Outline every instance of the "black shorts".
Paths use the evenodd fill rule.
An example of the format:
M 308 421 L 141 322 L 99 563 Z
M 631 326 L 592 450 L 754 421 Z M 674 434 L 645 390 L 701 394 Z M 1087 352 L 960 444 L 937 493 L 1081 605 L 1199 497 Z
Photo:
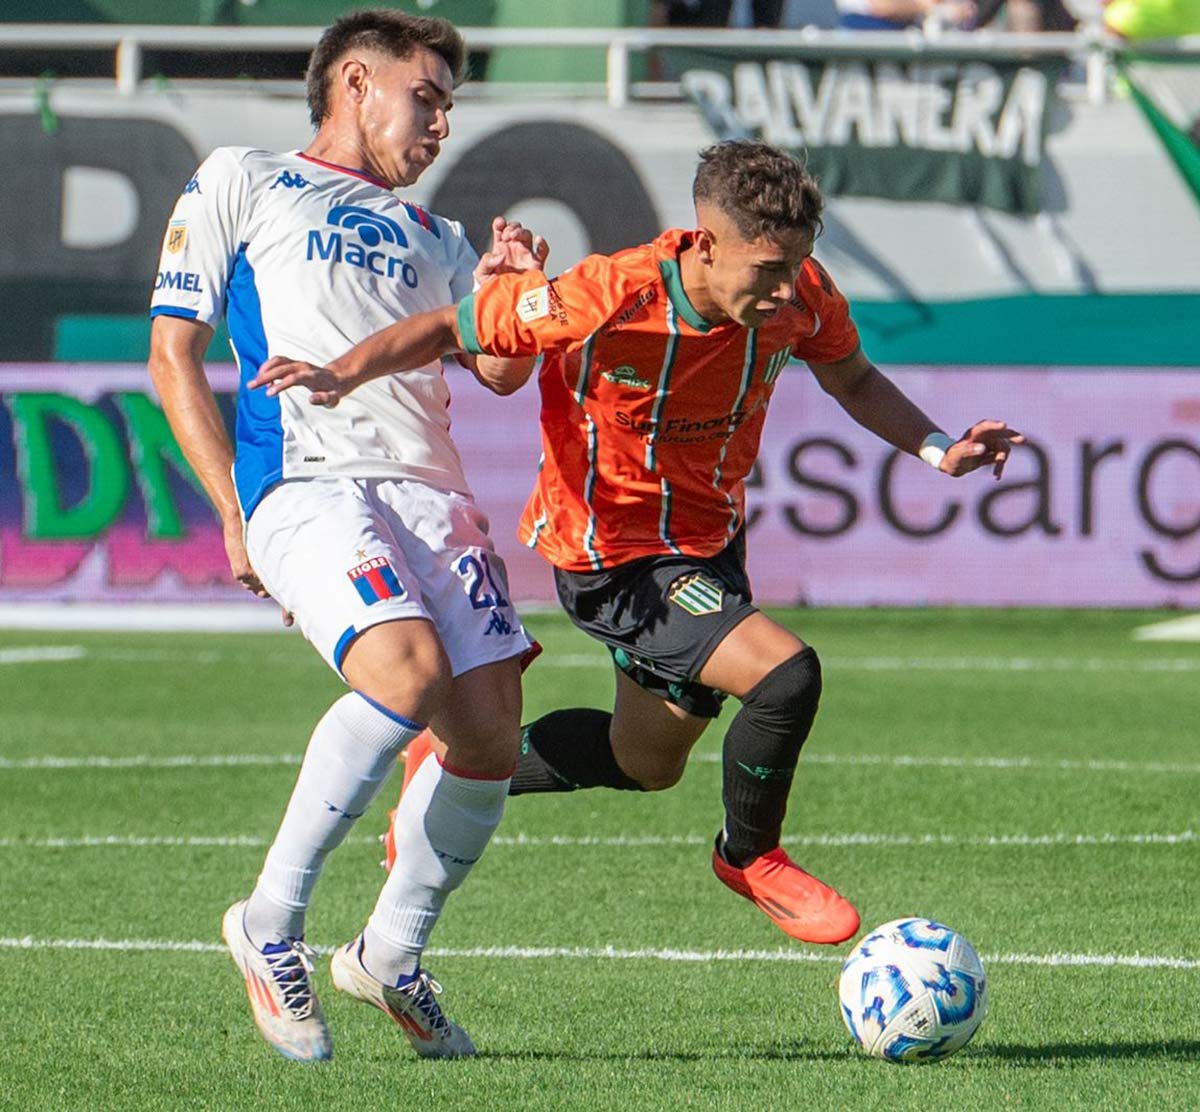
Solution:
M 744 535 L 739 533 L 724 550 L 710 558 L 669 555 L 646 557 L 598 572 L 554 571 L 559 600 L 576 626 L 608 646 L 617 666 L 643 688 L 697 717 L 716 718 L 726 695 L 694 680 L 727 632 L 755 611 L 746 572 Z

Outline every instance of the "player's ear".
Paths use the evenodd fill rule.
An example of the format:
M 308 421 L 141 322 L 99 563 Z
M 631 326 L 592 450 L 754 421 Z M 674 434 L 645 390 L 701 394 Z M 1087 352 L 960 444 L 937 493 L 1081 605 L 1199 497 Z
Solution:
M 338 80 L 349 98 L 356 103 L 361 102 L 366 95 L 369 73 L 369 67 L 363 62 L 354 58 L 344 58 L 338 66 Z
M 698 258 L 704 265 L 711 265 L 713 261 L 713 250 L 715 243 L 715 238 L 710 229 L 703 227 L 698 227 L 694 234 L 694 243 Z

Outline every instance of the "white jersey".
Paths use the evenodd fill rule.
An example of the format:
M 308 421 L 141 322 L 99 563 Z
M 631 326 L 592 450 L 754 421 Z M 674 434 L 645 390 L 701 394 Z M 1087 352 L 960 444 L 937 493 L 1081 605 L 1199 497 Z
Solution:
M 282 479 L 334 475 L 417 480 L 445 490 L 469 494 L 458 454 L 449 434 L 449 392 L 440 363 L 369 381 L 330 409 L 311 405 L 306 390 L 293 389 L 273 398 L 244 386 L 270 356 L 285 355 L 324 366 L 370 335 L 404 317 L 454 303 L 471 292 L 476 255 L 459 223 L 447 221 L 397 197 L 382 181 L 302 155 L 231 147 L 215 149 L 185 188 L 168 223 L 150 315 L 173 315 L 215 325 L 224 311 L 242 384 L 237 397 L 235 484 L 247 519 L 268 489 Z

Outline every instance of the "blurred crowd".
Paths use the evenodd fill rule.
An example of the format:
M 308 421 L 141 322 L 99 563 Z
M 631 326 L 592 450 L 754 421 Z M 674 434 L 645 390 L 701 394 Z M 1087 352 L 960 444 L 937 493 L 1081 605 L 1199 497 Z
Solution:
M 1170 38 L 1200 33 L 1200 0 L 651 0 L 651 25 L 669 27 L 797 28 L 807 26 L 853 29 L 892 30 L 935 23 L 938 27 L 966 29 L 985 27 L 1016 32 L 1071 31 L 1082 21 L 1102 20 L 1108 32 L 1130 39 Z

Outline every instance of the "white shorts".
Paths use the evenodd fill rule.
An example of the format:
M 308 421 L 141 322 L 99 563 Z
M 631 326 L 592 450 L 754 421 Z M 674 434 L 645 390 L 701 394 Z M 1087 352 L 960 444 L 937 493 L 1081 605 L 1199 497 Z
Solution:
M 257 505 L 246 527 L 246 546 L 251 565 L 275 600 L 292 613 L 306 638 L 340 675 L 345 653 L 356 636 L 373 625 L 398 619 L 425 618 L 435 626 L 456 676 L 482 665 L 521 655 L 532 646 L 510 601 L 505 568 L 488 537 L 488 521 L 469 496 L 444 492 L 415 481 L 326 477 L 281 482 Z

